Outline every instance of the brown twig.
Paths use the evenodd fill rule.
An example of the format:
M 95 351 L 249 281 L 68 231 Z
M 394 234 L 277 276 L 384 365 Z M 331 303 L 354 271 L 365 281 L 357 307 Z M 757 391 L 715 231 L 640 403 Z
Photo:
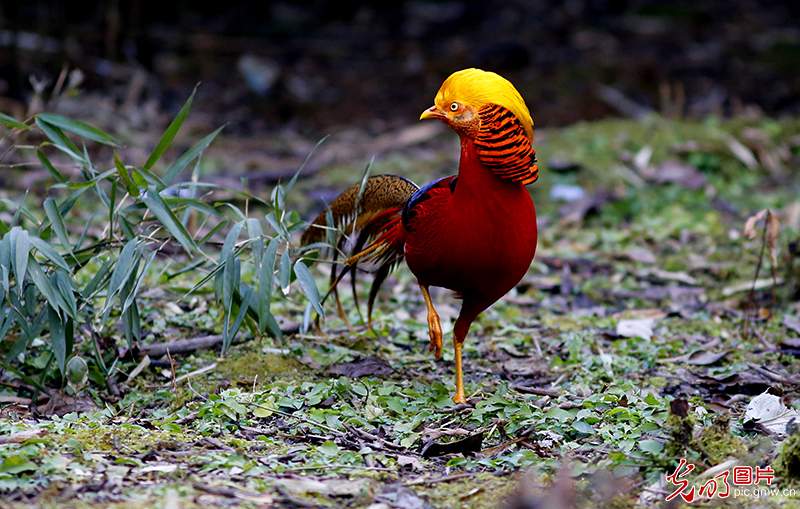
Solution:
M 762 239 L 762 245 L 754 278 L 752 287 L 750 291 L 743 316 L 743 339 L 749 339 L 750 333 L 750 323 L 752 314 L 752 310 L 755 297 L 755 287 L 762 265 L 767 243 L 767 227 L 765 223 Z M 767 215 L 769 216 L 770 212 L 768 210 Z

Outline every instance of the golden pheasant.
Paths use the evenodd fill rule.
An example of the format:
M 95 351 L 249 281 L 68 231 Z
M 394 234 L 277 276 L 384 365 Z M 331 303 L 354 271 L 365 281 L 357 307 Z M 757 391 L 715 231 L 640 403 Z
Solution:
M 350 188 L 332 202 L 329 209 L 320 214 L 304 234 L 302 241 L 305 245 L 322 239 L 329 213 L 337 226 L 347 225 L 348 232 L 358 232 L 354 251 L 338 278 L 332 273 L 332 290 L 344 274 L 355 269 L 360 260 L 369 260 L 379 263 L 368 302 L 368 322 L 378 289 L 389 273 L 403 258 L 416 277 L 427 307 L 431 351 L 441 357 L 442 329 L 428 291 L 431 285 L 453 290 L 462 301 L 462 308 L 454 326 L 456 385 L 455 403 L 465 403 L 462 362 L 462 345 L 474 319 L 514 287 L 525 274 L 535 254 L 537 238 L 537 226 L 534 205 L 525 185 L 535 182 L 539 174 L 532 144 L 533 122 L 525 102 L 512 84 L 497 74 L 476 69 L 466 69 L 453 74 L 441 85 L 432 107 L 423 112 L 420 119 L 439 119 L 460 136 L 461 150 L 458 175 L 441 178 L 420 188 L 406 179 L 392 175 L 375 176 Z

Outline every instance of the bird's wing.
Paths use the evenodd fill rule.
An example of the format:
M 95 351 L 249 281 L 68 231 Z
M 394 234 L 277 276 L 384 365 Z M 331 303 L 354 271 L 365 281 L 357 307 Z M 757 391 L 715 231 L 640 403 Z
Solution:
M 415 228 L 415 223 L 420 220 L 424 214 L 426 203 L 432 198 L 442 193 L 452 194 L 454 192 L 457 180 L 457 176 L 453 175 L 435 180 L 424 186 L 414 193 L 403 208 L 401 219 L 403 225 L 406 230 L 411 231 Z
M 482 164 L 501 177 L 520 182 L 525 185 L 535 182 L 538 177 L 538 167 L 536 163 L 535 152 L 523 126 L 510 110 L 498 105 L 490 104 L 480 108 L 479 113 L 481 121 L 480 128 L 475 140 L 475 144 L 479 158 Z

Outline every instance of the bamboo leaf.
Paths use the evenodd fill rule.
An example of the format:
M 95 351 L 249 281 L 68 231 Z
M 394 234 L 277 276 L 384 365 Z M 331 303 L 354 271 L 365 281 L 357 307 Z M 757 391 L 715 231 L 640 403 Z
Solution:
M 65 176 L 56 169 L 45 155 L 40 149 L 37 149 L 37 156 L 41 163 L 56 180 L 60 183 L 65 183 L 69 180 Z
M 281 289 L 284 295 L 288 295 L 291 278 L 291 260 L 288 245 L 286 249 L 281 256 L 280 265 L 280 283 Z
M 119 159 L 114 150 L 113 156 L 117 172 L 123 181 L 127 191 L 131 196 L 138 197 L 140 193 L 139 189 L 133 182 L 127 169 Z M 111 208 L 113 209 L 113 205 Z
M 245 316 L 249 308 L 251 299 L 253 295 L 253 288 L 247 285 L 242 285 L 245 289 L 242 296 L 242 300 L 235 320 L 229 331 L 227 337 L 223 338 L 222 353 L 224 356 L 236 335 Z
M 260 263 L 262 259 L 265 245 L 263 238 L 262 240 L 263 231 L 260 222 L 254 218 L 249 218 L 245 220 L 246 227 L 247 225 L 248 236 L 251 242 L 251 248 L 255 263 L 260 267 Z
M 274 267 L 279 241 L 276 237 L 272 238 L 265 251 L 261 263 L 258 284 L 258 306 L 259 328 L 260 332 L 266 332 L 271 314 L 270 310 L 274 280 Z
M 225 126 L 222 126 L 198 142 L 171 165 L 163 177 L 163 181 L 168 184 L 194 159 L 200 155 L 210 144 Z
M 47 198 L 44 202 L 44 208 L 47 216 L 56 233 L 56 235 L 63 246 L 74 259 L 74 255 L 65 224 L 58 207 L 53 198 Z
M 0 278 L 2 278 L 2 288 L 0 288 L 0 300 L 10 288 L 9 284 L 10 284 L 9 272 L 11 269 L 11 254 L 12 250 L 11 245 L 11 236 L 9 231 L 9 234 L 5 234 L 0 241 Z
M 321 303 L 320 295 L 313 276 L 307 266 L 301 261 L 297 261 L 294 266 L 294 272 L 300 285 L 301 289 L 317 313 L 324 319 L 325 315 Z
M 162 181 L 161 178 L 151 171 L 144 168 L 133 168 L 132 173 L 133 171 L 134 181 L 139 185 L 149 188 L 155 188 L 160 192 L 164 190 L 168 187 L 165 182 Z
M 163 200 L 160 195 L 152 190 L 149 190 L 142 195 L 142 200 L 176 240 L 180 243 L 191 257 L 199 250 L 194 240 Z
M 46 258 L 52 263 L 70 273 L 71 271 L 69 266 L 61 255 L 45 241 L 37 237 L 31 236 L 29 238 L 30 243 Z
M 16 225 L 10 232 L 10 247 L 13 272 L 17 281 L 18 294 L 22 295 L 23 284 L 27 271 L 27 267 L 29 259 L 30 249 L 30 244 L 29 235 L 27 231 Z
M 144 169 L 151 169 L 155 163 L 159 160 L 171 144 L 186 118 L 189 112 L 197 87 L 194 90 L 176 117 L 162 136 L 159 142 L 144 165 Z
M 216 225 L 197 243 L 199 246 L 203 245 L 216 235 L 216 233 L 220 231 L 226 224 L 226 222 L 221 222 Z
M 28 273 L 32 281 L 41 294 L 43 295 L 50 305 L 62 310 L 69 313 L 69 306 L 61 295 L 52 285 L 50 280 L 41 266 L 33 257 L 30 257 L 28 264 Z
M 133 303 L 135 298 L 136 297 L 147 274 L 150 266 L 158 253 L 155 249 L 146 260 L 145 265 L 138 278 L 135 285 L 130 293 L 128 294 L 122 307 L 123 311 L 127 310 Z
M 65 325 L 56 309 L 49 305 L 47 307 L 48 311 L 51 345 L 52 350 L 56 358 L 59 369 L 63 376 L 65 372 L 66 361 L 67 357 L 67 345 L 65 329 Z
M 65 310 L 66 314 L 73 319 L 77 319 L 77 302 L 75 298 L 75 290 L 72 285 L 70 280 L 62 271 L 56 271 L 51 277 L 51 282 L 54 282 L 54 287 L 58 292 L 67 306 Z
M 135 238 L 126 243 L 120 254 L 110 278 L 106 293 L 106 300 L 103 312 L 103 322 L 107 321 L 111 308 L 114 303 L 116 296 L 122 292 L 123 288 L 130 278 L 136 264 L 134 260 L 140 256 L 139 247 L 139 243 Z
M 218 217 L 222 215 L 213 207 L 195 198 L 177 197 L 163 197 L 165 202 L 173 210 L 183 207 L 193 208 L 207 214 Z
M 327 135 L 318 142 L 310 152 L 305 160 L 301 166 L 292 178 L 286 185 L 284 189 L 283 188 L 284 193 L 288 193 L 295 183 L 300 174 L 307 164 L 318 147 L 326 140 L 329 135 Z
M 240 221 L 233 225 L 227 235 L 222 247 L 220 257 L 220 263 L 227 261 L 230 255 L 234 252 L 239 235 L 244 224 L 244 221 Z
M 84 138 L 103 144 L 113 146 L 120 146 L 120 144 L 112 137 L 99 129 L 84 123 L 70 119 L 60 115 L 49 113 L 37 114 L 37 124 L 40 120 L 64 130 L 78 135 Z
M 6 114 L 0 113 L 0 124 L 12 129 L 19 129 L 30 130 L 31 128 L 30 126 Z

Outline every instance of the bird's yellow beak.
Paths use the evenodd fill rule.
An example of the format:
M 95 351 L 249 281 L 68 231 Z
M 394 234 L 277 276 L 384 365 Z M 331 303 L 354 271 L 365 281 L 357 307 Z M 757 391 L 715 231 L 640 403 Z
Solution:
M 441 119 L 446 117 L 446 115 L 434 105 L 428 109 L 422 112 L 421 117 L 420 115 L 420 120 L 425 119 L 430 119 L 432 118 Z

